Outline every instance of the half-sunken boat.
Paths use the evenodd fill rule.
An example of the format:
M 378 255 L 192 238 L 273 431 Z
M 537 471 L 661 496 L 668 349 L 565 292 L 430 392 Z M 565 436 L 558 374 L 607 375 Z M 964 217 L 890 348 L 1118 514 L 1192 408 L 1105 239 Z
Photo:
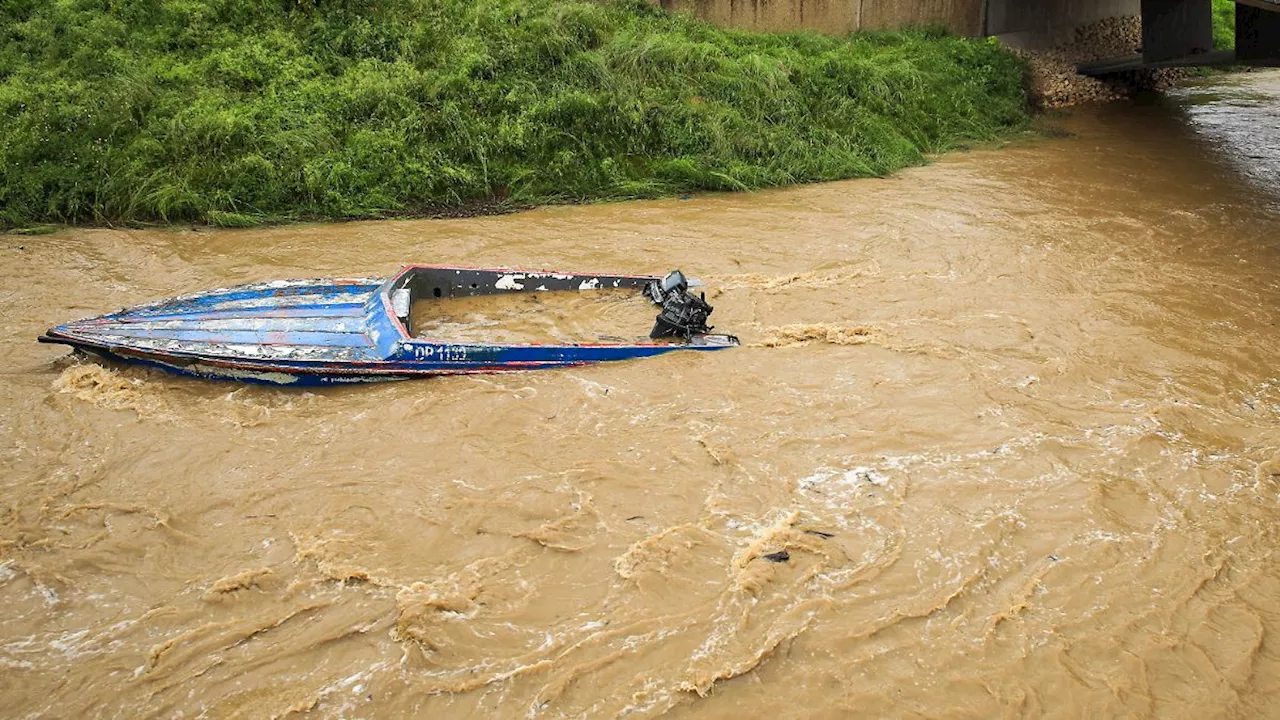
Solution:
M 660 276 L 607 275 L 410 265 L 390 279 L 343 279 L 287 280 L 245 285 L 178 297 L 56 326 L 38 338 L 41 342 L 61 344 L 114 360 L 146 365 L 181 374 L 205 378 L 288 385 L 323 385 L 406 379 L 422 376 L 520 371 L 653 356 L 677 350 L 716 350 L 739 345 L 736 336 L 713 333 L 706 320 L 713 310 L 702 295 L 692 295 L 687 278 L 679 271 Z M 513 293 L 586 292 L 604 289 L 635 289 L 660 308 L 648 340 L 610 343 L 502 344 L 410 336 L 410 315 L 416 301 Z

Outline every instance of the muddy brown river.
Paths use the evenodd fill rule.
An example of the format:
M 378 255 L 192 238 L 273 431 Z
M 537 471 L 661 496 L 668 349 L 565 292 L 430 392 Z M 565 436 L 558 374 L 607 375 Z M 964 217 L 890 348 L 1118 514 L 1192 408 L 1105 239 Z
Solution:
M 747 194 L 549 209 L 482 219 L 309 225 L 245 231 L 72 229 L 41 237 L 0 236 L 0 604 L 1 717 L 846 717 L 1280 717 L 1280 683 L 1280 97 L 1280 72 L 1203 81 L 1166 97 L 1084 109 L 1051 120 L 1062 136 L 957 154 L 895 176 Z M 742 336 L 742 348 L 528 374 L 445 378 L 307 392 L 216 383 L 69 359 L 65 349 L 33 342 L 48 325 L 178 293 L 272 278 L 387 274 L 413 261 L 641 273 L 681 268 L 708 281 L 716 326 Z

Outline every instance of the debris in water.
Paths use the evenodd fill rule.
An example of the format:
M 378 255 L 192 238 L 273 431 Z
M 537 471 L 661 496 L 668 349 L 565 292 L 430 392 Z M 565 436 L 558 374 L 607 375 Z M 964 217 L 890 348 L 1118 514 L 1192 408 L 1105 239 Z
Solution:
M 787 562 L 790 558 L 789 552 L 785 549 L 780 551 L 763 555 L 761 557 L 771 562 L 778 563 Z

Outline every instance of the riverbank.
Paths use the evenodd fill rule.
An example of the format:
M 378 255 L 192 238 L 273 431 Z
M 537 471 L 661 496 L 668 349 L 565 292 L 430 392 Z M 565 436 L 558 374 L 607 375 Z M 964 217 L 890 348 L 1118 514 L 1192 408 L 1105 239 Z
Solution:
M 372 5 L 342 0 L 192 0 L 182 3 L 137 3 L 115 8 L 31 2 L 7 3 L 0 15 L 0 227 L 19 228 L 45 223 L 134 224 L 148 222 L 191 222 L 235 226 L 299 219 L 339 219 L 490 211 L 539 204 L 660 196 L 699 190 L 732 190 L 887 174 L 946 150 L 998 137 L 1027 123 L 1020 60 L 991 42 L 913 31 L 843 37 L 727 31 L 638 2 L 390 0 Z

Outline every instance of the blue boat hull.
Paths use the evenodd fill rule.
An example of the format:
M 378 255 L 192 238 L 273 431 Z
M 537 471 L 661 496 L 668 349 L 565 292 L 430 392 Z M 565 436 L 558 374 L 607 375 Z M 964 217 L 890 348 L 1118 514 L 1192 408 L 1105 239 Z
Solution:
M 409 300 L 487 294 L 643 287 L 657 277 L 588 275 L 497 269 L 409 266 L 389 280 L 361 279 L 281 281 L 240 286 L 173 298 L 51 328 L 39 340 L 69 346 L 113 360 L 158 368 L 172 373 L 209 379 L 297 386 L 331 385 L 398 380 L 424 376 L 523 371 L 649 357 L 677 350 L 715 350 L 738 345 L 736 337 L 698 333 L 678 342 L 619 344 L 514 345 L 452 342 L 411 337 L 407 329 Z

